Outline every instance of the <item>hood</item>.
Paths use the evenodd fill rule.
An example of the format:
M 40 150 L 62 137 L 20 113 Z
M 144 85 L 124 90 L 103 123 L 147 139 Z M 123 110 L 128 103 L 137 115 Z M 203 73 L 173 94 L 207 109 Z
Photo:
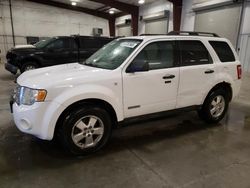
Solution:
M 78 63 L 73 63 L 69 64 L 66 64 L 48 67 L 46 68 L 42 68 L 25 72 L 18 77 L 17 83 L 22 86 L 39 89 L 47 89 L 55 87 L 73 87 L 83 83 L 90 82 L 94 82 L 99 79 L 99 80 L 102 79 L 111 72 L 111 70 L 101 69 L 83 65 Z
M 28 48 L 35 48 L 35 46 L 33 45 L 27 44 L 29 45 L 14 45 L 16 46 L 12 49 Z
M 36 48 L 35 46 L 31 45 L 16 45 L 16 46 L 12 48 L 7 52 L 10 53 L 20 53 L 18 52 L 23 53 L 30 53 L 38 51 L 42 51 L 41 50 Z

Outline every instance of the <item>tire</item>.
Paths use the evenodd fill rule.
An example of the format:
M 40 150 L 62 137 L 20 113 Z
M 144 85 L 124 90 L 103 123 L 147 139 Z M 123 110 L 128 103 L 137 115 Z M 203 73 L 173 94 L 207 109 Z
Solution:
M 58 130 L 58 138 L 61 142 L 64 148 L 68 151 L 74 155 L 87 155 L 95 152 L 99 150 L 105 146 L 109 139 L 111 135 L 112 131 L 112 122 L 110 116 L 107 111 L 97 106 L 91 105 L 82 105 L 84 106 L 79 106 L 65 115 L 62 119 L 62 123 Z
M 21 72 L 22 73 L 26 71 L 32 70 L 38 68 L 39 67 L 37 63 L 35 62 L 27 62 L 23 64 L 20 70 Z
M 225 90 L 221 89 L 217 89 L 217 90 L 212 91 L 207 97 L 203 105 L 202 106 L 201 110 L 198 111 L 198 114 L 201 119 L 208 123 L 217 123 L 223 119 L 228 109 L 229 103 L 229 97 Z

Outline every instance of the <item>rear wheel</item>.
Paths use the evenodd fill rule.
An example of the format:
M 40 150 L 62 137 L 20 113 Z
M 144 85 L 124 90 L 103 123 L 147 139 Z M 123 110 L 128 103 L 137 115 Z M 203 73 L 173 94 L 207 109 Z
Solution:
M 202 119 L 208 123 L 217 123 L 222 119 L 223 119 L 227 111 L 229 103 L 229 97 L 227 93 L 223 89 L 219 89 L 212 92 L 211 93 L 206 99 L 203 105 L 201 110 L 198 111 L 198 113 L 201 118 Z
M 28 63 L 24 63 L 22 66 L 20 72 L 21 70 L 21 74 L 22 73 L 26 71 L 32 70 L 38 68 L 38 64 L 35 62 L 26 62 Z
M 111 135 L 112 128 L 112 124 L 111 119 L 107 111 L 97 106 L 87 105 L 83 107 L 78 107 L 63 117 L 62 124 L 58 130 L 59 134 L 58 135 L 64 147 L 73 154 L 80 155 L 86 155 L 97 151 L 101 149 L 107 142 Z

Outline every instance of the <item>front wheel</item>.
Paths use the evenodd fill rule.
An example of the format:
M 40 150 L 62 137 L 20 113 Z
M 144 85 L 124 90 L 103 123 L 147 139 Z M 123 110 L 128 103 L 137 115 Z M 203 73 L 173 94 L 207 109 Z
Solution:
M 201 110 L 198 111 L 198 113 L 201 118 L 202 119 L 208 123 L 217 123 L 222 119 L 223 119 L 227 111 L 229 103 L 229 98 L 226 92 L 222 89 L 218 89 L 218 90 L 213 91 L 207 98 L 204 103 L 201 109 Z
M 22 73 L 26 71 L 33 70 L 37 68 L 38 68 L 38 67 L 37 63 L 33 62 L 26 62 L 28 63 L 24 63 L 21 68 L 20 70 L 21 72 Z
M 107 111 L 97 106 L 88 105 L 84 107 L 80 107 L 68 113 L 63 119 L 62 124 L 58 131 L 59 131 L 59 138 L 65 148 L 73 154 L 80 155 L 86 155 L 97 151 L 101 149 L 107 142 L 111 135 L 112 127 L 112 122 L 110 117 Z

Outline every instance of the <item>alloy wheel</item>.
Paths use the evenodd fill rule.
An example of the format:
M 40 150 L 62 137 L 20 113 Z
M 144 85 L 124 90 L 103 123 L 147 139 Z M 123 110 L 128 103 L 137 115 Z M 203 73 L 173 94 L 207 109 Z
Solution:
M 212 116 L 212 117 L 217 118 L 223 114 L 225 107 L 225 100 L 223 96 L 221 95 L 219 95 L 215 97 L 212 101 L 210 107 L 210 112 Z
M 96 146 L 103 136 L 104 132 L 104 125 L 101 119 L 96 116 L 91 115 L 89 116 L 85 116 L 76 122 L 72 129 L 71 136 L 72 139 L 75 145 L 83 149 Z

